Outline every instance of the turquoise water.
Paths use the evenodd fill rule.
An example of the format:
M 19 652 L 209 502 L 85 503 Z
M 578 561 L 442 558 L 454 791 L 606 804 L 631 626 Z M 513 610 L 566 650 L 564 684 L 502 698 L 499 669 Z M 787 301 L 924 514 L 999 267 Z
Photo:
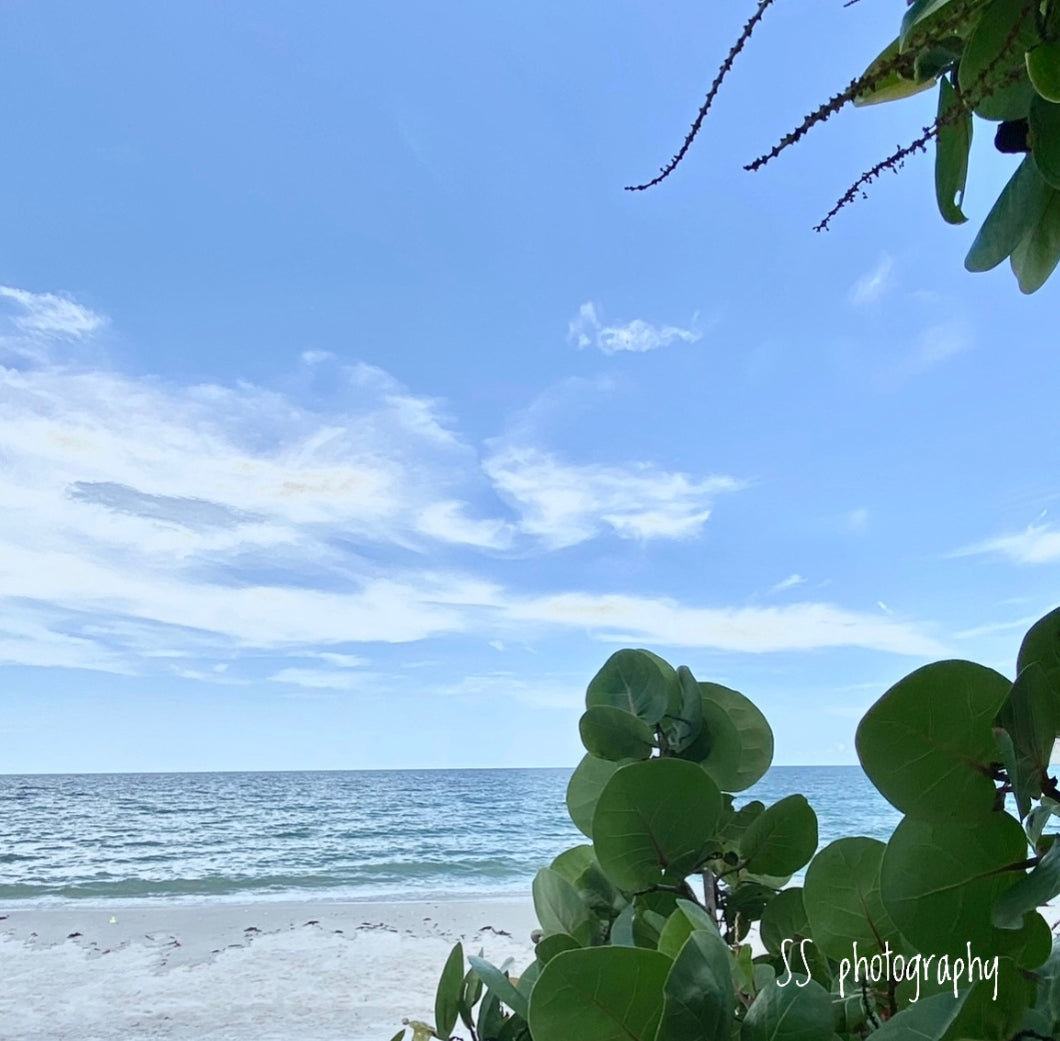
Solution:
M 569 821 L 563 801 L 569 770 L 485 770 L 0 776 L 0 904 L 170 900 L 302 898 L 348 899 L 433 897 L 444 895 L 525 893 L 534 873 L 562 850 L 584 840 Z M 822 845 L 842 835 L 861 834 L 886 839 L 899 817 L 855 767 L 776 767 L 752 790 L 737 797 L 737 806 L 751 797 L 768 802 L 797 791 L 806 795 L 818 813 Z

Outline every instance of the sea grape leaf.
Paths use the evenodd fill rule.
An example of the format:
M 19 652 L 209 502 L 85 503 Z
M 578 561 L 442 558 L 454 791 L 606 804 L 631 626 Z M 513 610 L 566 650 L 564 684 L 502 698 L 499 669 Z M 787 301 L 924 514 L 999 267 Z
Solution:
M 805 865 L 815 853 L 818 840 L 818 827 L 816 815 L 804 796 L 796 794 L 785 797 L 767 808 L 754 820 L 741 837 L 739 849 L 748 871 L 770 875 L 789 875 Z
M 764 987 L 753 1001 L 743 1021 L 740 1037 L 741 1041 L 823 1041 L 834 1036 L 835 1018 L 829 993 L 815 981 L 796 976 L 782 987 L 776 981 Z
M 812 936 L 804 903 L 804 890 L 799 887 L 792 887 L 777 894 L 764 910 L 760 925 L 760 938 L 767 951 L 773 955 L 780 956 L 781 946 L 785 939 L 792 939 L 796 944 L 801 940 Z
M 1028 155 L 1013 174 L 999 195 L 979 231 L 965 259 L 965 266 L 968 271 L 979 272 L 990 270 L 1008 258 L 1037 222 L 1046 201 L 1047 187 L 1032 156 Z
M 675 699 L 661 725 L 672 753 L 680 753 L 686 749 L 701 736 L 704 727 L 703 708 L 703 701 L 698 683 L 688 666 L 680 666 L 677 671 L 679 697 Z
M 599 795 L 606 783 L 620 766 L 634 760 L 614 761 L 586 754 L 573 772 L 567 787 L 566 800 L 569 813 L 574 824 L 587 837 L 592 838 L 591 823 Z
M 721 795 L 713 781 L 699 766 L 674 757 L 629 764 L 618 769 L 601 792 L 591 826 L 599 865 L 615 886 L 628 892 L 642 891 L 664 881 L 679 882 L 706 857 L 715 833 L 721 809 Z
M 1042 780 L 1047 772 L 1060 720 L 1058 694 L 1041 664 L 1031 661 L 1018 675 L 1007 698 L 1000 711 L 997 722 L 1011 737 L 1016 758 L 1017 777 L 1013 779 L 1021 818 L 1027 815 L 1030 800 L 1038 798 L 1042 793 Z
M 673 962 L 657 951 L 631 947 L 600 947 L 565 952 L 554 957 L 544 968 L 531 996 L 528 1023 L 536 1041 L 654 1041 L 663 1010 L 665 982 Z
M 633 947 L 637 946 L 633 931 L 636 909 L 631 902 L 617 915 L 611 925 L 609 938 L 612 945 L 619 946 Z
M 511 1010 L 525 1019 L 528 1013 L 528 1002 L 526 996 L 517 989 L 507 974 L 482 958 L 469 955 L 468 960 L 487 988 L 493 992 L 499 1000 L 508 1006 Z M 452 1030 L 442 1034 L 447 1038 Z
M 1046 282 L 1060 261 L 1060 191 L 1048 185 L 1045 190 L 1045 200 L 1037 220 L 1010 255 L 1010 265 L 1017 278 L 1021 292 L 1028 295 L 1033 294 Z
M 735 998 L 728 948 L 716 931 L 699 929 L 690 934 L 674 960 L 665 983 L 663 1012 L 655 1041 L 687 1041 L 692 1038 L 727 1038 L 731 1029 Z
M 707 929 L 717 934 L 717 926 L 700 906 L 690 901 L 678 899 L 676 908 L 667 919 L 658 942 L 658 950 L 675 959 L 690 935 L 696 930 Z
M 576 949 L 582 946 L 572 937 L 565 933 L 552 933 L 542 938 L 537 944 L 535 950 L 535 955 L 542 965 L 546 965 L 552 958 L 566 950 Z
M 650 756 L 655 742 L 654 731 L 643 720 L 623 709 L 601 705 L 588 708 L 579 721 L 579 730 L 583 744 L 589 753 L 598 757 L 615 761 L 626 759 L 645 759 Z
M 1038 95 L 1050 102 L 1060 102 L 1060 40 L 1052 40 L 1047 42 L 1041 42 L 1027 53 L 1026 60 L 1029 77 Z
M 614 652 L 589 684 L 586 695 L 586 708 L 604 706 L 619 709 L 638 717 L 650 727 L 654 727 L 663 717 L 671 700 L 672 692 L 677 682 L 676 673 L 664 660 L 647 651 L 625 649 Z
M 1030 105 L 1029 118 L 1029 141 L 1035 163 L 1046 182 L 1054 188 L 1060 188 L 1060 104 L 1054 103 L 1036 95 Z
M 463 993 L 464 971 L 464 954 L 461 942 L 457 942 L 452 949 L 443 969 L 436 991 L 435 1006 L 435 1023 L 438 1033 L 447 1039 L 453 1032 L 459 1015 L 460 1004 Z
M 1039 664 L 1044 670 L 1054 688 L 1060 692 L 1060 607 L 1050 612 L 1034 623 L 1024 636 L 1017 657 L 1017 672 L 1021 672 L 1032 662 Z
M 895 684 L 869 709 L 857 728 L 856 743 L 860 761 L 873 784 L 891 804 L 909 816 L 936 821 L 973 817 L 991 810 L 996 795 L 990 767 L 997 755 L 992 724 L 1012 685 L 1002 674 L 972 662 L 953 660 L 934 663 L 920 668 Z
M 918 951 L 955 956 L 966 954 L 966 943 L 977 956 L 1009 955 L 1030 969 L 1047 957 L 1050 942 L 1048 927 L 1039 914 L 1029 915 L 1019 930 L 998 930 L 991 921 L 991 906 L 1022 876 L 1019 866 L 1027 854 L 1023 830 L 1015 819 L 1004 813 L 986 813 L 970 825 L 930 822 L 908 817 L 901 821 L 888 843 L 882 860 L 880 890 L 884 907 L 901 933 Z M 1042 928 L 1046 933 L 1042 950 Z
M 703 697 L 704 733 L 709 735 L 709 745 L 704 754 L 699 741 L 687 748 L 684 758 L 696 758 L 724 792 L 742 791 L 752 786 L 766 773 L 772 761 L 774 746 L 772 730 L 764 716 L 754 703 L 739 692 L 715 683 L 701 682 L 699 686 Z
M 884 75 L 883 70 L 890 67 L 900 53 L 899 39 L 895 38 L 867 67 L 861 78 L 871 84 L 854 98 L 854 105 L 860 107 L 897 100 L 917 94 L 931 86 L 931 80 L 921 83 L 911 76 L 913 61 L 908 62 L 908 69 L 893 69 Z
M 535 912 L 544 933 L 565 933 L 571 936 L 582 946 L 590 944 L 594 931 L 594 924 L 589 909 L 570 882 L 556 871 L 545 867 L 537 872 L 532 885 L 532 892 Z
M 493 991 L 488 989 L 479 1007 L 479 1014 L 477 1024 L 479 1038 L 496 1038 L 504 1027 L 505 1020 L 499 999 Z
M 927 997 L 923 997 L 897 1014 L 872 1033 L 874 1041 L 941 1041 L 955 1021 L 966 1001 L 971 988 L 966 988 L 955 997 L 952 993 L 943 992 Z
M 958 71 L 958 80 L 961 93 L 979 102 L 974 105 L 975 113 L 984 119 L 998 121 L 1019 119 L 1026 116 L 1035 92 L 1026 73 L 1025 52 L 1038 41 L 1030 5 L 1025 7 L 1010 0 L 990 0 L 966 43 Z
M 819 852 L 808 866 L 802 897 L 811 935 L 816 943 L 827 956 L 836 960 L 851 956 L 852 946 L 856 942 L 862 951 L 883 951 L 886 944 L 898 946 L 900 933 L 885 909 L 880 894 L 880 868 L 886 847 L 883 842 L 867 837 L 850 837 L 834 841 Z
M 992 923 L 1000 929 L 1018 929 L 1023 923 L 1025 914 L 1047 903 L 1060 893 L 1060 843 L 1054 843 L 1030 872 L 1022 876 L 994 902 L 992 913 Z
M 938 108 L 938 133 L 936 139 L 935 182 L 937 204 L 944 221 L 953 224 L 964 223 L 967 219 L 961 209 L 965 192 L 973 127 L 971 111 L 963 109 L 958 95 L 948 77 L 940 79 L 940 90 Z

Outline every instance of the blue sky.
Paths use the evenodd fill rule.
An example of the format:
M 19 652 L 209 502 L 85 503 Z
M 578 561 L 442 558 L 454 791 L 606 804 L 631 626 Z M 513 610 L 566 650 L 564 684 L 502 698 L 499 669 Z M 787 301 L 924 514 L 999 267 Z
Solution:
M 685 166 L 653 192 L 623 193 L 622 185 L 650 177 L 678 144 L 750 4 L 247 4 L 189 1 L 179 5 L 6 3 L 0 72 L 7 108 L 0 190 L 0 772 L 572 765 L 580 754 L 576 726 L 586 682 L 617 646 L 644 646 L 753 697 L 772 720 L 780 763 L 850 763 L 859 714 L 901 675 L 937 657 L 970 657 L 1010 673 L 1022 630 L 1058 600 L 1055 283 L 1024 299 L 1007 269 L 972 277 L 961 259 L 1012 164 L 978 129 L 965 227 L 945 227 L 933 207 L 930 157 L 919 156 L 816 236 L 810 229 L 856 176 L 931 119 L 934 96 L 839 115 L 758 175 L 740 168 L 859 71 L 893 33 L 901 11 L 891 4 L 775 6 L 739 63 Z

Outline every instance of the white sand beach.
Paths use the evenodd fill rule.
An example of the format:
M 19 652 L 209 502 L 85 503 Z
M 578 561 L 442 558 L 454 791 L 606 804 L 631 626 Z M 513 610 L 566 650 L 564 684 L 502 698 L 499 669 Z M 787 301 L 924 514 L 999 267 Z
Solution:
M 520 969 L 534 957 L 530 933 L 536 923 L 528 899 L 455 899 L 388 903 L 259 902 L 251 904 L 167 905 L 94 908 L 0 909 L 0 1033 L 6 1041 L 135 1041 L 142 1039 L 194 1039 L 222 1041 L 390 1041 L 405 1016 L 432 1021 L 436 979 L 453 943 L 460 938 L 470 954 L 481 950 L 497 965 L 512 956 Z

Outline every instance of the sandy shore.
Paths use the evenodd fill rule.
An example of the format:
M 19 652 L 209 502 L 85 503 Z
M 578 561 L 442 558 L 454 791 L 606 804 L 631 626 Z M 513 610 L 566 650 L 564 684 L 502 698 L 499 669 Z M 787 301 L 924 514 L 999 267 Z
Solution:
M 435 984 L 444 960 L 458 938 L 472 954 L 481 949 L 497 965 L 512 956 L 520 969 L 534 957 L 530 933 L 536 924 L 529 900 L 464 899 L 398 903 L 259 903 L 16 910 L 0 908 L 0 1032 L 6 1041 L 138 1041 L 142 1039 L 194 1039 L 224 1041 L 389 1041 L 405 1016 L 432 1021 Z

